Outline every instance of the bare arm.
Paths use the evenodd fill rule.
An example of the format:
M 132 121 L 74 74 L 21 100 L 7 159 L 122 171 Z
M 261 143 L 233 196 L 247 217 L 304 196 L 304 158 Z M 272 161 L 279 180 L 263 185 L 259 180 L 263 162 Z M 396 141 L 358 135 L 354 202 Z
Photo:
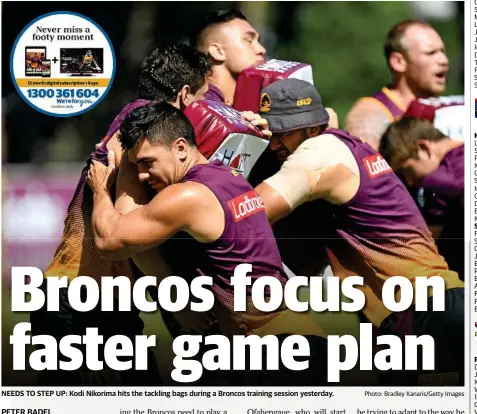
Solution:
M 225 223 L 225 214 L 219 202 L 212 191 L 202 184 L 192 182 L 188 182 L 172 185 L 161 191 L 150 203 L 127 214 L 123 215 L 114 208 L 109 191 L 115 170 L 114 155 L 113 151 L 108 151 L 108 167 L 94 160 L 88 173 L 88 183 L 93 193 L 93 203 L 92 228 L 96 246 L 104 258 L 111 260 L 121 260 L 159 245 L 179 231 L 184 230 L 198 240 L 206 243 L 214 241 L 222 234 Z
M 115 208 L 122 214 L 127 214 L 145 205 L 149 202 L 149 196 L 143 183 L 139 182 L 137 168 L 135 164 L 130 162 L 126 154 L 122 160 L 119 169 L 116 184 L 116 197 Z M 154 248 L 143 252 L 132 254 L 131 257 L 138 268 L 146 275 L 158 275 L 159 279 L 166 277 L 171 274 L 170 269 L 163 257 L 159 249 Z
M 179 231 L 184 230 L 188 227 L 190 205 L 188 201 L 188 195 L 183 193 L 180 183 L 166 189 L 159 194 L 147 205 L 139 208 L 127 214 L 123 215 L 115 209 L 109 193 L 104 188 L 93 192 L 93 206 L 92 225 L 96 246 L 103 257 L 112 260 L 121 260 L 129 257 L 134 254 L 150 249 L 159 245 Z
M 92 228 L 96 246 L 101 254 L 109 260 L 120 260 L 129 257 L 135 253 L 147 250 L 158 245 L 177 232 L 187 227 L 189 223 L 189 203 L 196 195 L 194 191 L 183 191 L 185 184 L 174 185 L 159 194 L 147 205 L 124 215 L 118 212 L 114 207 L 109 191 L 115 179 L 115 160 L 114 153 L 111 149 L 108 153 L 108 168 L 96 161 L 93 162 L 88 173 L 88 181 L 93 193 Z
M 124 214 L 126 214 L 140 207 L 145 205 L 150 201 L 146 190 L 143 184 L 139 180 L 136 164 L 130 162 L 127 155 L 122 158 L 118 173 L 118 177 L 116 183 L 116 199 L 115 206 L 116 210 Z
M 392 120 L 387 110 L 374 100 L 370 98 L 362 98 L 356 102 L 347 115 L 345 122 L 345 128 L 349 133 L 366 141 L 376 150 L 378 150 L 381 137 Z

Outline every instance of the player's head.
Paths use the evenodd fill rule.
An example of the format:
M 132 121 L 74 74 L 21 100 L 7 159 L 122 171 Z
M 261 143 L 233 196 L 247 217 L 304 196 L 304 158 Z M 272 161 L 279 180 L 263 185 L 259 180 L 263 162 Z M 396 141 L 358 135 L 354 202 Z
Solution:
M 278 158 L 283 161 L 307 138 L 317 136 L 324 132 L 328 126 L 329 116 L 326 110 L 323 106 L 321 96 L 312 84 L 298 79 L 285 79 L 271 84 L 262 90 L 260 102 L 260 115 L 268 121 L 269 127 L 273 134 L 270 140 L 270 148 L 276 153 Z
M 385 132 L 381 139 L 379 151 L 396 173 L 403 177 L 410 187 L 418 187 L 423 178 L 424 178 L 438 168 L 441 160 L 436 151 L 438 143 L 449 138 L 437 129 L 434 126 L 430 121 L 416 118 L 410 118 L 406 117 L 390 125 Z
M 127 150 L 129 159 L 136 164 L 140 181 L 146 182 L 153 188 L 158 191 L 169 185 L 176 183 L 182 178 L 185 172 L 184 168 L 192 156 L 198 153 L 195 140 L 194 130 L 189 120 L 180 110 L 165 102 L 151 102 L 151 103 L 133 110 L 124 120 L 120 128 L 120 137 L 123 148 Z
M 446 76 L 449 66 L 449 62 L 445 52 L 445 46 L 440 36 L 427 22 L 414 20 L 397 23 L 388 33 L 384 45 L 384 52 L 389 67 L 396 81 L 403 80 L 416 96 L 426 97 L 440 95 L 445 91 L 446 83 Z
M 223 66 L 232 76 L 236 77 L 243 70 L 263 62 L 266 51 L 259 41 L 259 34 L 247 20 L 240 10 L 232 9 L 212 12 L 200 23 L 190 40 L 191 44 L 211 58 L 213 66 Z
M 139 82 L 138 93 L 139 98 L 144 99 L 169 102 L 178 108 L 182 109 L 197 99 L 202 99 L 208 88 L 207 84 L 207 80 L 210 70 L 208 59 L 204 54 L 185 44 L 167 44 L 154 48 L 144 60 L 142 64 Z

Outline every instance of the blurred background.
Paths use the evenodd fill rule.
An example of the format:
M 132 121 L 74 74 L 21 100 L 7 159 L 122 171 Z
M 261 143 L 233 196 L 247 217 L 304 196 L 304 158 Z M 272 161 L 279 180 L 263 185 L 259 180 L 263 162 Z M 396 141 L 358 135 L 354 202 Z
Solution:
M 11 266 L 33 266 L 45 269 L 52 257 L 62 233 L 64 217 L 86 159 L 121 108 L 135 96 L 140 65 L 146 54 L 160 41 L 185 42 L 196 18 L 216 9 L 239 7 L 260 33 L 269 58 L 300 61 L 312 64 L 315 84 L 321 93 L 325 105 L 333 107 L 342 121 L 353 103 L 359 97 L 372 94 L 391 80 L 383 54 L 382 45 L 388 29 L 399 21 L 410 18 L 421 18 L 429 21 L 440 34 L 446 46 L 450 64 L 446 95 L 464 93 L 464 2 L 216 2 L 181 2 L 180 7 L 174 2 L 2 2 L 2 58 L 6 69 L 14 41 L 24 27 L 32 20 L 45 13 L 62 10 L 81 13 L 97 22 L 110 37 L 116 53 L 117 64 L 114 82 L 107 96 L 90 112 L 68 119 L 51 117 L 35 111 L 22 100 L 15 90 L 9 70 L 2 71 L 3 243 L 2 347 L 4 362 L 2 368 L 4 385 L 35 384 L 34 371 L 11 374 L 11 353 L 8 337 L 16 323 L 28 320 L 28 315 L 10 312 L 9 281 Z M 171 343 L 157 315 L 146 315 L 146 332 L 158 334 L 158 354 L 167 366 L 171 362 L 164 355 L 170 354 Z M 333 334 L 333 323 L 326 320 L 321 322 L 328 333 Z

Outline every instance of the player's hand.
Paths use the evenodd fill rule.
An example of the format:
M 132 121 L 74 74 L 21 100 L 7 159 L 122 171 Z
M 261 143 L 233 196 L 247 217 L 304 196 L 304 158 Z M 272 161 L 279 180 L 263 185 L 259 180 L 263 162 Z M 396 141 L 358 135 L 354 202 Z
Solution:
M 103 165 L 100 161 L 93 160 L 87 175 L 87 182 L 93 192 L 97 192 L 103 190 L 110 191 L 110 190 L 116 179 L 117 169 L 116 170 L 115 156 L 114 151 L 110 150 L 107 156 L 108 166 Z
M 258 127 L 267 138 L 271 138 L 272 134 L 273 133 L 269 130 L 268 121 L 260 116 L 259 114 L 254 113 L 251 111 L 243 111 L 245 112 L 241 112 L 242 117 L 246 120 L 250 122 L 255 126 Z
M 205 332 L 211 328 L 217 322 L 214 316 L 211 312 L 196 312 L 189 310 L 185 310 L 174 313 L 174 317 L 179 324 L 186 333 L 191 334 L 201 334 Z
M 325 108 L 329 116 L 329 120 L 328 125 L 329 128 L 333 128 L 338 129 L 339 127 L 338 115 L 337 114 L 332 108 Z

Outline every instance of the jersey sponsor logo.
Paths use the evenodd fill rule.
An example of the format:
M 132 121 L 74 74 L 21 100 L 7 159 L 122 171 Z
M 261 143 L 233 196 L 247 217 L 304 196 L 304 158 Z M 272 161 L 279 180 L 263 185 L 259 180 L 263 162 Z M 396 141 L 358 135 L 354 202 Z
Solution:
M 369 177 L 373 179 L 377 177 L 387 173 L 392 172 L 391 168 L 384 158 L 379 154 L 373 154 L 373 155 L 366 157 L 362 160 L 367 171 Z
M 237 223 L 246 218 L 252 215 L 265 210 L 265 209 L 262 197 L 257 194 L 254 189 L 231 200 L 227 203 L 233 215 L 235 222 Z

